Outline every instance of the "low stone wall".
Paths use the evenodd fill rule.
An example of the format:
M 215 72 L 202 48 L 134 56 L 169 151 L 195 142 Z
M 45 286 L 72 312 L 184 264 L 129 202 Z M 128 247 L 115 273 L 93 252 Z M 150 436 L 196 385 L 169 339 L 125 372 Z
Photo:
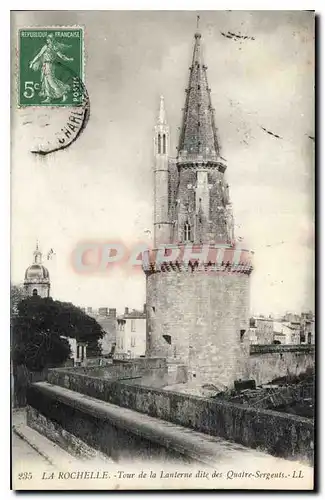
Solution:
M 27 405 L 27 422 L 28 426 L 46 437 L 76 458 L 83 460 L 96 459 L 104 462 L 113 463 L 113 461 L 106 455 L 98 451 L 98 449 L 88 446 L 84 440 L 82 440 L 73 433 L 69 432 L 56 421 L 46 417 L 44 414 L 40 413 L 37 409 Z
M 250 354 L 273 353 L 277 353 L 275 354 L 288 352 L 305 353 L 310 354 L 315 352 L 315 345 L 307 345 L 301 344 L 297 345 L 293 344 L 292 345 L 288 344 L 289 345 L 279 344 L 254 344 L 250 346 Z
M 213 399 L 208 399 L 167 391 L 96 378 L 66 370 L 50 370 L 48 377 L 48 382 L 104 401 L 161 419 L 208 434 L 221 437 L 244 445 L 251 448 L 257 448 L 267 452 L 271 455 L 305 461 L 313 463 L 314 433 L 314 425 L 310 419 L 268 410 L 251 408 L 240 405 Z
M 247 379 L 255 379 L 257 386 L 266 383 L 280 377 L 298 375 L 305 372 L 309 369 L 314 367 L 315 361 L 315 346 L 311 345 L 252 345 L 250 348 L 250 355 L 247 361 L 246 371 L 245 375 Z
M 72 373 L 83 374 L 104 379 L 116 379 L 144 377 L 161 378 L 165 377 L 168 373 L 167 363 L 165 359 L 159 358 L 136 358 L 129 361 L 121 362 L 117 362 L 115 361 L 105 366 L 90 366 L 74 367 L 71 371 Z M 68 369 L 55 369 L 55 371 L 69 371 Z
M 183 365 L 176 362 L 167 363 L 166 359 L 156 358 L 138 358 L 122 362 L 118 361 L 102 366 L 89 366 L 75 367 L 71 372 L 108 380 L 129 380 L 139 385 L 161 388 L 168 385 L 183 383 L 187 382 L 187 368 Z
M 102 452 L 114 462 L 138 460 L 139 462 L 157 460 L 166 463 L 174 462 L 187 464 L 197 460 L 210 463 L 204 453 L 196 455 L 187 444 L 185 439 L 185 446 L 173 439 L 172 432 L 160 432 L 156 425 L 148 425 L 143 416 L 139 419 L 133 421 L 131 415 L 126 415 L 126 411 L 118 407 L 107 409 L 106 403 L 99 401 L 94 405 L 92 400 L 82 397 L 76 393 L 72 393 L 70 397 L 61 390 L 60 396 L 52 390 L 39 384 L 35 384 L 28 392 L 29 405 L 27 409 L 27 424 L 70 453 L 83 459 L 92 457 L 88 450 L 98 450 L 100 459 Z

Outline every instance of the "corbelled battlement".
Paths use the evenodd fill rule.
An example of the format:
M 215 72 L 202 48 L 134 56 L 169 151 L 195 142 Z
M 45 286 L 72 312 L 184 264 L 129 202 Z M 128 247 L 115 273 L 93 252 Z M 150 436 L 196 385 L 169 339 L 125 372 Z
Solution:
M 249 274 L 253 271 L 252 258 L 252 252 L 229 245 L 209 245 L 211 244 L 193 245 L 176 244 L 174 245 L 162 245 L 159 249 L 155 249 L 151 251 L 144 252 L 143 259 L 143 269 L 146 274 L 151 274 L 157 272 L 181 272 L 224 273 Z
M 193 262 L 184 262 L 174 261 L 176 262 L 169 261 L 165 261 L 161 263 L 155 264 L 151 264 L 147 267 L 144 268 L 145 273 L 151 274 L 157 272 L 170 272 L 174 271 L 179 272 L 199 272 L 212 273 L 210 272 L 219 273 L 236 273 L 249 274 L 252 272 L 253 268 L 251 264 L 241 262 L 237 264 L 233 264 L 229 262 L 222 262 L 220 266 L 210 262 L 205 264 L 200 263 L 198 259 Z

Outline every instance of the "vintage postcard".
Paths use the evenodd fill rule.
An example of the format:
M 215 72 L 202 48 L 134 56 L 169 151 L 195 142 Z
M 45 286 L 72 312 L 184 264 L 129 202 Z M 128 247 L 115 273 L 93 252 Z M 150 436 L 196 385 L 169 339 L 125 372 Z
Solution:
M 311 11 L 109 11 L 12 11 L 11 16 L 11 140 L 11 356 L 12 490 L 314 490 L 315 318 L 314 278 L 315 104 L 315 13 Z

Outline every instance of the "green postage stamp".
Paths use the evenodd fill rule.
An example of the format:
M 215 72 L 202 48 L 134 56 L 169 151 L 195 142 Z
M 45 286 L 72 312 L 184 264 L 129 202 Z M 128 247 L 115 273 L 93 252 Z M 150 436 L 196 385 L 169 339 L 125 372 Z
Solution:
M 19 106 L 80 106 L 83 100 L 84 58 L 84 33 L 82 27 L 52 27 L 50 28 L 28 28 L 19 30 L 19 92 L 18 102 Z

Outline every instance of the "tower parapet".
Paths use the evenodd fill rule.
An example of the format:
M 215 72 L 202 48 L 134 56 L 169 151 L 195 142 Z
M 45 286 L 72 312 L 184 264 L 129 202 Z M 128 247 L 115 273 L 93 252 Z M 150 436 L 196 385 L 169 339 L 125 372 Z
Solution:
M 253 252 L 245 249 L 239 248 L 229 245 L 196 245 L 170 244 L 170 245 L 144 252 L 143 259 L 143 270 L 148 275 L 158 272 L 182 272 L 186 271 L 209 273 L 224 273 L 229 274 L 233 273 L 246 274 L 250 274 L 253 269 Z

